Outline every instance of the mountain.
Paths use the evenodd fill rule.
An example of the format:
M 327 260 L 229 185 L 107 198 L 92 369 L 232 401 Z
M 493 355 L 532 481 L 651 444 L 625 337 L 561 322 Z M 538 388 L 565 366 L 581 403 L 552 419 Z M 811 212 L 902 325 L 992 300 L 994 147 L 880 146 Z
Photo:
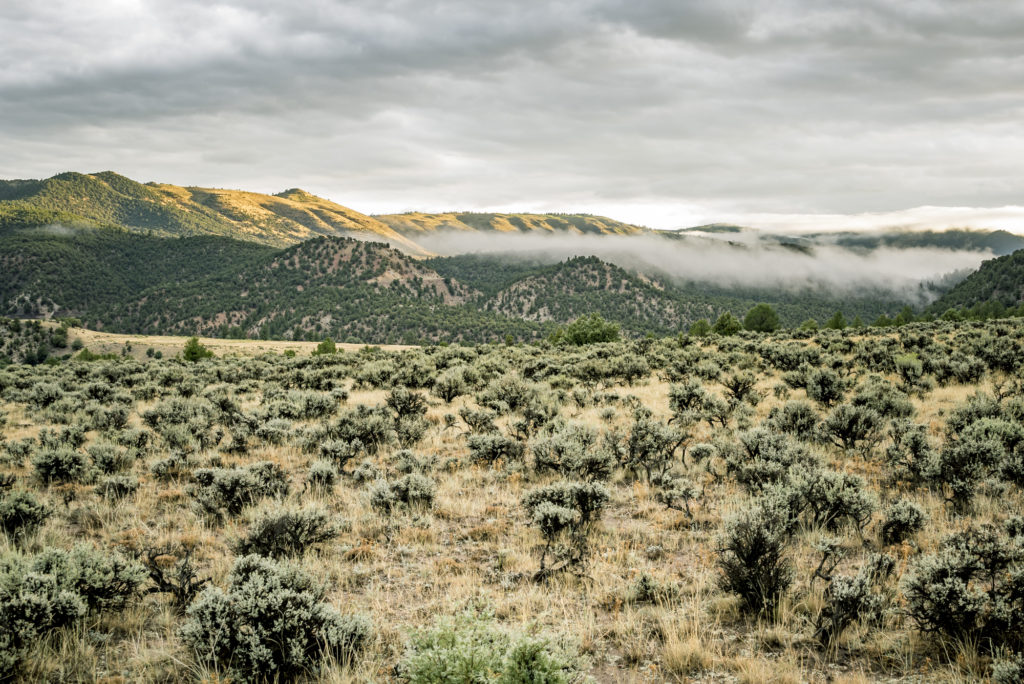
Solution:
M 399 214 L 373 216 L 401 234 L 413 238 L 420 235 L 443 231 L 522 233 L 552 233 L 614 235 L 632 235 L 650 232 L 649 229 L 604 217 L 585 214 L 476 213 L 470 212 L 430 214 L 414 212 Z
M 110 331 L 143 333 L 198 334 L 226 337 L 318 340 L 328 336 L 340 341 L 383 343 L 433 341 L 496 341 L 508 335 L 530 340 L 544 333 L 545 327 L 506 318 L 464 304 L 478 293 L 452 279 L 442 276 L 407 255 L 383 243 L 323 237 L 261 255 L 233 269 L 227 269 L 187 282 L 171 281 L 148 289 L 109 311 L 97 312 L 93 325 Z
M 1016 252 L 983 262 L 978 270 L 957 284 L 937 300 L 929 307 L 929 311 L 938 315 L 952 308 L 959 309 L 983 305 L 989 302 L 1007 307 L 1015 307 L 1024 303 L 1024 249 Z
M 572 257 L 556 263 L 540 255 L 525 258 L 517 254 L 473 254 L 426 259 L 423 263 L 442 275 L 456 280 L 481 293 L 467 303 L 483 310 L 532 321 L 550 321 L 561 324 L 591 312 L 618 323 L 631 335 L 675 333 L 701 317 L 713 321 L 726 310 L 741 318 L 755 304 L 764 302 L 776 307 L 783 325 L 794 327 L 811 317 L 823 322 L 839 309 L 849 318 L 859 316 L 866 321 L 873 321 L 881 315 L 893 315 L 907 304 L 888 291 L 865 291 L 856 295 L 832 293 L 813 288 L 793 290 L 713 285 L 705 282 L 680 281 L 666 277 L 632 272 L 594 257 Z
M 82 227 L 119 226 L 132 231 L 149 231 L 164 235 L 216 235 L 276 246 L 286 246 L 319 236 L 354 236 L 386 241 L 414 255 L 426 255 L 427 251 L 378 220 L 298 189 L 291 189 L 273 196 L 243 191 L 179 186 L 153 183 L 142 184 L 112 172 L 89 174 L 67 172 L 42 180 L 0 181 L 0 229 L 5 230 L 56 224 Z
M 161 238 L 117 228 L 94 228 L 54 224 L 42 227 L 0 231 L 0 310 L 1 314 L 46 317 L 51 315 L 82 316 L 107 310 L 136 296 L 145 289 L 168 282 L 188 282 L 222 270 L 237 270 L 254 258 L 275 254 L 273 247 L 211 235 L 182 238 Z

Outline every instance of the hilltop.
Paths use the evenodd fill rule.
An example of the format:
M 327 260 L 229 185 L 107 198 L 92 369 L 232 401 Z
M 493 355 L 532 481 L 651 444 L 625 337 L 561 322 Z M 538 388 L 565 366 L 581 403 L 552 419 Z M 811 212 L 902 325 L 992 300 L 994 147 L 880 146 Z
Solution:
M 650 232 L 647 228 L 626 223 L 605 217 L 586 214 L 557 214 L 457 212 L 431 214 L 415 212 L 400 214 L 373 216 L 399 233 L 408 237 L 444 231 L 520 233 L 556 233 L 606 235 L 633 235 Z
M 381 222 L 366 215 L 299 189 L 291 189 L 275 195 L 233 190 L 181 186 L 155 183 L 143 184 L 109 171 L 94 174 L 62 173 L 44 180 L 0 181 L 0 229 L 6 230 L 57 224 L 78 227 L 121 227 L 134 232 L 146 231 L 169 236 L 192 235 L 215 235 L 281 247 L 319 236 L 357 236 L 388 242 L 412 254 L 425 255 L 427 251 Z

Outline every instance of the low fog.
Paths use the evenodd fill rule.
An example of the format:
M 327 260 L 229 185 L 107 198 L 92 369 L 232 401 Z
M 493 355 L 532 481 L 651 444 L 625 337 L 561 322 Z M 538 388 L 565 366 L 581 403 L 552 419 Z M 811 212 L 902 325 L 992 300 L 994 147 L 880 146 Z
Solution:
M 665 276 L 679 282 L 702 282 L 724 287 L 776 288 L 794 291 L 813 289 L 840 295 L 867 289 L 888 291 L 909 301 L 919 302 L 929 295 L 919 287 L 922 282 L 938 281 L 976 269 L 984 259 L 993 258 L 990 252 L 924 248 L 881 247 L 870 251 L 850 249 L 834 245 L 815 245 L 805 251 L 776 244 L 737 244 L 693 236 L 613 236 L 488 233 L 483 234 L 451 231 L 417 236 L 417 242 L 429 250 L 444 256 L 473 253 L 500 253 L 553 263 L 574 256 L 593 255 L 627 269 Z

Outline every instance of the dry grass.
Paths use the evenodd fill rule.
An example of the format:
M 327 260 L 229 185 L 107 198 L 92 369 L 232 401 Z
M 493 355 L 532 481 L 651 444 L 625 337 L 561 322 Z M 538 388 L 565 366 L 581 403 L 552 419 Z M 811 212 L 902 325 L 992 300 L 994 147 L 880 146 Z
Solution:
M 820 531 L 801 531 L 792 552 L 797 582 L 772 622 L 743 619 L 736 599 L 717 590 L 716 552 L 720 523 L 741 506 L 746 494 L 730 480 L 708 486 L 693 521 L 656 503 L 647 484 L 617 477 L 584 577 L 558 576 L 543 585 L 528 580 L 537 567 L 538 535 L 525 518 L 519 501 L 533 484 L 518 473 L 472 466 L 432 473 L 438 484 L 436 503 L 429 509 L 398 512 L 387 520 L 370 507 L 366 490 L 344 480 L 332 493 L 302 492 L 310 457 L 293 447 L 259 447 L 243 458 L 223 457 L 226 464 L 268 459 L 280 463 L 292 476 L 291 504 L 318 502 L 344 522 L 342 534 L 321 552 L 310 552 L 296 561 L 333 586 L 329 601 L 344 611 L 372 615 L 376 634 L 364 659 L 356 665 L 330 664 L 319 676 L 324 683 L 391 680 L 408 632 L 474 601 L 485 600 L 504 626 L 574 640 L 597 681 L 707 681 L 774 682 L 964 681 L 985 675 L 986 662 L 969 643 L 944 659 L 929 650 L 901 623 L 874 630 L 853 629 L 838 653 L 825 654 L 811 638 L 813 617 L 822 609 L 822 583 L 809 580 L 819 558 L 812 546 Z M 217 524 L 193 506 L 184 482 L 159 483 L 142 463 L 134 469 L 143 484 L 137 494 L 113 505 L 98 498 L 84 485 L 45 493 L 58 512 L 30 543 L 30 550 L 85 540 L 104 548 L 137 548 L 170 540 L 195 545 L 204 573 L 220 586 L 232 566 L 231 543 L 246 532 L 247 520 L 278 503 L 262 502 L 240 517 Z M 25 680 L 223 681 L 215 670 L 182 649 L 174 634 L 180 620 L 162 596 L 149 595 L 118 615 L 40 640 L 28 657 Z M 471 400 L 462 397 L 450 406 L 432 398 L 427 416 L 432 426 L 416 451 L 440 456 L 466 454 L 461 430 L 443 430 L 443 418 Z M 941 537 L 959 525 L 936 494 L 918 491 L 909 496 L 927 509 L 933 523 L 900 552 L 902 567 L 914 552 L 934 549 Z M 94 352 L 117 351 L 129 340 L 137 358 L 152 346 L 170 356 L 182 348 L 183 338 L 114 335 L 73 330 Z M 920 418 L 939 434 L 945 413 L 977 388 L 939 388 L 917 404 Z M 315 343 L 203 340 L 217 355 L 279 353 L 290 348 L 307 355 Z M 668 384 L 652 377 L 637 386 L 615 388 L 623 396 L 631 394 L 663 420 L 668 417 Z M 676 591 L 670 598 L 645 605 L 629 605 L 625 596 L 642 572 Z M 561 414 L 601 430 L 628 424 L 627 410 L 619 406 L 610 425 L 595 406 L 581 411 L 567 404 Z M 883 475 L 876 464 L 814 446 L 837 467 L 865 475 L 877 487 Z M 20 406 L 4 405 L 10 421 L 4 436 L 12 440 L 36 434 L 42 425 Z M 1009 498 L 979 497 L 977 518 L 990 519 L 1022 503 L 1017 491 Z M 847 559 L 839 569 L 854 568 L 875 544 L 870 526 L 864 543 L 846 530 Z M 758 384 L 766 396 L 757 409 L 758 422 L 779 402 L 769 390 L 780 378 L 771 374 Z M 352 390 L 348 404 L 381 404 L 386 393 L 380 390 Z M 1 468 L 27 480 L 32 470 L 24 465 Z M 702 423 L 691 441 L 709 440 L 712 431 Z M 146 458 L 148 463 L 167 455 L 158 448 Z M 387 453 L 376 458 L 383 468 Z

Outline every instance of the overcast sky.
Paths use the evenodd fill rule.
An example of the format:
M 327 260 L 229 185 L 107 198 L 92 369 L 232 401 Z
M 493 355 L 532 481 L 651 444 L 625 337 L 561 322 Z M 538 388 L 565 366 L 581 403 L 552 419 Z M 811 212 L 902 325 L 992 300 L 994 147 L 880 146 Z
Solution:
M 1024 129 L 1024 3 L 1010 0 L 706 0 L 354 0 L 236 0 L 3 0 L 0 9 L 0 178 L 45 177 L 64 170 L 114 170 L 139 180 L 276 192 L 296 185 L 366 213 L 454 209 L 591 211 L 658 227 L 676 227 L 718 220 L 810 225 L 873 223 L 983 224 L 1023 229 Z M 903 212 L 920 206 L 960 208 Z M 976 213 L 971 207 L 1006 208 Z

